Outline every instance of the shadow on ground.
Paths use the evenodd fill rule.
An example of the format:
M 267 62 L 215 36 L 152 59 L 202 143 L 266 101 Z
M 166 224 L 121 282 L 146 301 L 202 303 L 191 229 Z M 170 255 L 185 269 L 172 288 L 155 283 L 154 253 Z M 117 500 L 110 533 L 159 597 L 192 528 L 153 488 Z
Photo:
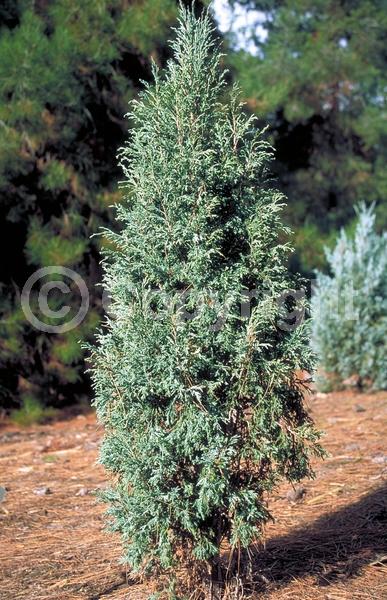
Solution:
M 317 586 L 328 586 L 338 580 L 342 581 L 358 575 L 363 566 L 373 563 L 375 568 L 382 567 L 382 561 L 386 562 L 387 546 L 387 484 L 363 497 L 356 503 L 321 517 L 306 527 L 293 530 L 286 535 L 270 539 L 264 550 L 254 552 L 253 558 L 255 590 L 279 589 L 293 580 L 309 575 L 313 575 Z

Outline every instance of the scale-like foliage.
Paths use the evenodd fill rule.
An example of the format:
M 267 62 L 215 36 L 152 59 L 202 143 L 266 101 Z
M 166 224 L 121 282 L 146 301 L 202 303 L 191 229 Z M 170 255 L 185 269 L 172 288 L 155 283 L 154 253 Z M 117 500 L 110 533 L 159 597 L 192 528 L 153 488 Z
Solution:
M 127 561 L 136 569 L 153 566 L 170 567 L 178 555 L 205 561 L 213 559 L 226 538 L 234 548 L 246 547 L 256 538 L 269 515 L 263 496 L 283 477 L 292 482 L 311 475 L 309 455 L 321 451 L 317 434 L 303 407 L 302 386 L 296 371 L 312 369 L 313 360 L 304 325 L 293 328 L 282 321 L 287 303 L 278 301 L 290 284 L 283 260 L 289 248 L 278 241 L 285 231 L 280 219 L 283 197 L 267 185 L 266 169 L 272 151 L 238 103 L 236 90 L 224 104 L 225 78 L 208 16 L 196 20 L 191 11 L 184 11 L 172 47 L 174 55 L 163 75 L 154 67 L 154 85 L 148 86 L 130 114 L 135 126 L 131 140 L 120 153 L 128 199 L 117 209 L 123 230 L 118 234 L 106 232 L 113 249 L 106 260 L 104 286 L 113 298 L 105 330 L 99 334 L 97 347 L 92 351 L 95 404 L 106 433 L 101 452 L 101 463 L 114 474 L 114 487 L 105 494 L 116 529 L 123 534 Z M 246 312 L 246 291 L 255 289 L 250 315 L 240 314 Z
M 348 377 L 354 376 L 378 389 L 387 389 L 387 355 L 386 351 L 387 329 L 387 234 L 378 235 L 375 230 L 375 216 L 373 208 L 363 206 L 360 211 L 354 238 L 348 237 L 343 229 L 333 251 L 325 250 L 331 274 L 317 273 L 317 283 L 313 301 L 313 343 L 320 360 L 324 385 L 332 385 L 339 384 Z

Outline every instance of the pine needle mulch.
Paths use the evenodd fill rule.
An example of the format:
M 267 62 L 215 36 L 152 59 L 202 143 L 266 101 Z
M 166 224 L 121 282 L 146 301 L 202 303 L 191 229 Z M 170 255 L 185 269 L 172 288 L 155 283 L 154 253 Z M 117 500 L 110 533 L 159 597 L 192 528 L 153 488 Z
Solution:
M 290 486 L 282 487 L 269 503 L 276 522 L 266 528 L 266 546 L 254 555 L 254 591 L 250 591 L 250 598 L 310 600 L 387 600 L 387 394 L 357 394 L 349 392 L 313 396 L 309 402 L 312 414 L 320 428 L 326 432 L 324 444 L 331 456 L 322 463 L 316 463 L 316 479 L 302 484 L 294 492 Z M 8 489 L 0 506 L 0 599 L 5 600 L 146 600 L 151 588 L 132 579 L 119 562 L 120 538 L 104 532 L 103 507 L 96 502 L 93 492 L 107 484 L 102 468 L 96 465 L 98 443 L 101 436 L 93 415 L 89 413 L 50 424 L 21 430 L 7 424 L 0 425 L 0 485 Z

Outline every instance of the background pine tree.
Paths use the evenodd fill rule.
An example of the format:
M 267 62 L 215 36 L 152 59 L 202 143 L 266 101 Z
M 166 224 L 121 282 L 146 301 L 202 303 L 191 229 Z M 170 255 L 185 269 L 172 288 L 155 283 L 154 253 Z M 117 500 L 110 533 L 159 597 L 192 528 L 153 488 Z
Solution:
M 245 7 L 249 16 L 244 34 L 245 47 L 255 46 L 256 55 L 251 55 L 243 48 L 229 54 L 228 61 L 235 76 L 239 81 L 250 110 L 270 126 L 269 135 L 276 152 L 274 166 L 282 191 L 290 198 L 285 219 L 294 228 L 298 261 L 305 271 L 326 267 L 323 245 L 333 246 L 339 228 L 350 223 L 354 226 L 353 207 L 360 202 L 376 202 L 377 226 L 382 229 L 387 223 L 386 199 L 387 194 L 386 163 L 387 134 L 385 97 L 387 65 L 385 42 L 387 35 L 387 13 L 385 0 L 228 0 L 228 6 Z M 231 47 L 235 45 L 235 36 L 230 36 Z
M 117 208 L 122 233 L 105 232 L 111 246 L 105 262 L 104 287 L 112 296 L 111 313 L 92 353 L 96 409 L 106 429 L 100 460 L 114 476 L 114 486 L 104 494 L 114 528 L 122 533 L 126 559 L 134 569 L 170 568 L 176 561 L 190 560 L 215 565 L 221 542 L 229 541 L 234 557 L 256 539 L 269 515 L 264 496 L 283 478 L 293 482 L 312 474 L 309 462 L 310 453 L 321 453 L 316 432 L 303 407 L 303 389 L 296 370 L 314 368 L 304 324 L 294 329 L 284 326 L 284 305 L 277 301 L 290 284 L 283 260 L 290 249 L 277 240 L 285 231 L 280 218 L 283 196 L 266 185 L 266 169 L 272 154 L 253 121 L 242 112 L 235 90 L 224 105 L 221 100 L 225 93 L 225 74 L 219 69 L 220 53 L 214 45 L 209 17 L 196 20 L 191 12 L 183 12 L 173 49 L 174 57 L 163 76 L 154 66 L 154 82 L 132 106 L 133 136 L 121 152 L 121 164 L 125 173 L 126 201 Z M 240 316 L 244 290 L 257 289 L 250 318 Z
M 0 248 L 3 258 L 0 270 L 1 310 L 0 377 L 0 405 L 10 407 L 33 401 L 56 406 L 72 401 L 90 391 L 84 375 L 84 359 L 79 340 L 88 338 L 95 328 L 101 313 L 101 298 L 95 284 L 100 278 L 100 238 L 89 238 L 102 225 L 113 221 L 110 206 L 118 200 L 116 152 L 124 140 L 127 125 L 123 116 L 128 102 L 151 75 L 150 57 L 163 65 L 168 51 L 165 47 L 167 28 L 176 20 L 177 4 L 176 0 L 107 0 L 91 1 L 57 0 L 42 2 L 8 0 L 0 6 Z M 70 267 L 83 277 L 91 295 L 90 311 L 80 327 L 59 336 L 36 330 L 26 319 L 20 305 L 20 293 L 26 280 L 37 268 L 50 265 Z M 69 303 L 77 311 L 81 299 L 75 289 Z M 49 295 L 54 304 L 62 301 L 61 293 Z

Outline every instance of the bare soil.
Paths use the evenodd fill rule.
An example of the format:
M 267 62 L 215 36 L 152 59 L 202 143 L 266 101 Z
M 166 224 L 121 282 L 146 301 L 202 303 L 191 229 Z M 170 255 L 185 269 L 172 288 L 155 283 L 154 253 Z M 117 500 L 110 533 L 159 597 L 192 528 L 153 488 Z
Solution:
M 320 428 L 325 432 L 324 445 L 330 454 L 329 459 L 315 464 L 316 480 L 304 482 L 295 492 L 285 484 L 271 500 L 270 507 L 276 522 L 267 526 L 265 547 L 254 557 L 256 590 L 253 597 L 274 600 L 290 599 L 303 600 L 387 599 L 387 393 L 359 394 L 349 391 L 332 394 L 317 394 L 309 400 L 311 413 Z M 152 590 L 152 582 L 142 583 L 130 576 L 119 562 L 121 549 L 119 536 L 104 531 L 103 507 L 95 501 L 94 490 L 106 486 L 106 475 L 96 462 L 99 443 L 102 433 L 91 413 L 24 429 L 5 423 L 0 425 L 0 485 L 8 489 L 0 506 L 0 600 L 145 600 Z

